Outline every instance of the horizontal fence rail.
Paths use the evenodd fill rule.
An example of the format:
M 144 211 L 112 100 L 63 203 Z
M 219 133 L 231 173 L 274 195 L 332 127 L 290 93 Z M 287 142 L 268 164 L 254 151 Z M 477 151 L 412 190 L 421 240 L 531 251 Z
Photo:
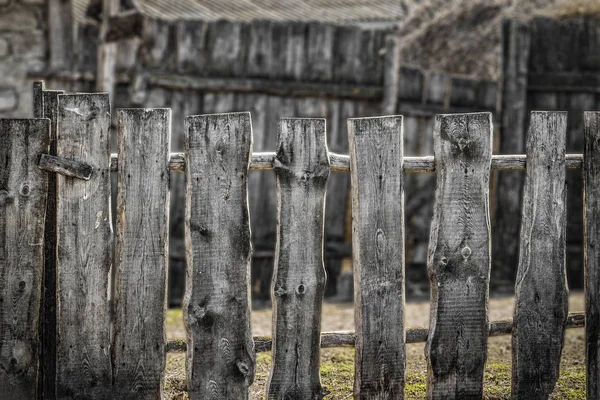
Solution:
M 88 179 L 88 169 L 85 164 L 43 154 L 40 161 L 39 167 L 45 170 L 83 179 Z M 491 170 L 526 170 L 527 155 L 492 155 Z M 411 173 L 435 172 L 435 157 L 431 156 L 423 157 L 404 157 L 403 171 Z M 275 152 L 252 153 L 249 170 L 271 170 L 276 156 Z M 329 152 L 331 172 L 350 172 L 350 156 Z M 185 173 L 185 160 L 184 153 L 170 153 L 169 171 Z M 569 169 L 581 169 L 583 164 L 583 154 L 565 154 L 565 167 Z M 111 156 L 110 172 L 116 172 L 118 168 L 118 155 L 114 153 Z

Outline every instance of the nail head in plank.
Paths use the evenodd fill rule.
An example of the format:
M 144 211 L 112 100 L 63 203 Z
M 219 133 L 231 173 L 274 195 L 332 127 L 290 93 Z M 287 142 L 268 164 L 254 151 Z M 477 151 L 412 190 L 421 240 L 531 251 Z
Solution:
M 187 348 L 187 375 L 188 393 L 192 399 L 222 398 L 231 399 L 248 399 L 249 387 L 254 380 L 255 357 L 250 325 L 249 289 L 251 250 L 249 215 L 247 197 L 248 166 L 252 149 L 252 130 L 250 112 L 191 116 L 186 118 L 186 224 L 187 278 L 183 309 L 188 343 L 194 343 Z
M 58 123 L 57 156 L 67 158 L 80 158 L 94 168 L 93 177 L 88 181 L 68 178 L 61 175 L 57 175 L 57 338 L 57 360 L 56 395 L 58 399 L 78 397 L 95 398 L 109 398 L 111 394 L 112 375 L 110 355 L 109 280 L 112 257 L 112 231 L 109 199 L 111 194 L 109 146 L 110 142 L 110 110 L 108 93 L 95 94 L 71 94 L 58 96 L 59 112 Z
M 325 193 L 330 167 L 327 149 L 324 119 L 301 119 L 285 118 L 280 120 L 277 149 L 274 167 L 277 179 L 278 230 L 272 288 L 273 310 L 273 362 L 269 378 L 267 398 L 272 399 L 301 398 L 306 399 L 320 399 L 326 394 L 320 382 L 320 339 L 321 309 L 326 279 L 323 261 L 323 240 Z
M 403 116 L 390 116 L 375 118 L 348 119 L 352 188 L 353 258 L 354 262 L 356 343 L 354 393 L 354 398 L 404 398 L 405 368 L 406 361 L 404 327 L 404 211 L 403 164 Z
M 481 398 L 483 394 L 483 377 L 487 348 L 488 326 L 487 303 L 489 290 L 490 252 L 489 186 L 492 146 L 492 113 L 438 115 L 435 120 L 434 131 L 434 147 L 437 181 L 427 263 L 431 284 L 430 330 L 426 348 L 426 355 L 428 362 L 428 380 L 427 395 L 428 399 L 455 398 Z
M 117 131 L 120 160 L 118 175 L 115 256 L 114 344 L 113 349 L 114 380 L 113 395 L 119 398 L 160 398 L 163 380 L 165 335 L 166 292 L 168 261 L 169 195 L 169 166 L 171 123 L 171 109 L 119 109 L 117 113 Z
M 523 193 L 520 239 L 520 251 L 515 290 L 516 295 L 512 344 L 513 363 L 512 368 L 512 398 L 547 398 L 552 393 L 558 377 L 568 311 L 568 292 L 566 284 L 565 257 L 566 208 L 565 155 L 567 112 L 532 112 L 526 145 L 528 162 Z
M 0 393 L 16 400 L 35 399 L 38 388 L 38 363 L 40 359 L 39 335 L 38 331 L 41 302 L 44 256 L 44 232 L 47 191 L 47 174 L 35 167 L 39 155 L 48 149 L 50 123 L 49 119 L 0 119 L 0 193 L 0 299 L 0 344 Z

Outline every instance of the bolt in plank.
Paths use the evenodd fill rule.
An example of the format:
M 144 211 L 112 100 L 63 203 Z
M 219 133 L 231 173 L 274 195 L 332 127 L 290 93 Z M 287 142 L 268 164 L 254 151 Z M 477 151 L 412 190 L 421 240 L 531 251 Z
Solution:
M 587 399 L 600 399 L 600 294 L 598 288 L 600 288 L 600 247 L 598 242 L 600 238 L 600 112 L 585 112 L 584 117 L 584 152 L 583 175 L 584 210 L 584 252 L 586 307 L 586 351 L 587 373 Z
M 191 399 L 248 399 L 250 386 L 254 380 L 255 356 L 250 324 L 249 286 L 251 253 L 250 227 L 247 197 L 248 170 L 252 148 L 252 129 L 250 112 L 191 116 L 185 119 L 186 182 L 185 225 L 187 274 L 183 311 L 187 334 L 187 375 L 188 393 Z
M 278 231 L 275 255 L 275 263 L 272 287 L 273 311 L 273 341 L 272 366 L 269 378 L 267 399 L 321 399 L 326 393 L 321 385 L 319 369 L 320 365 L 320 338 L 321 310 L 326 278 L 323 260 L 323 241 L 325 198 L 326 187 L 330 169 L 330 164 L 327 146 L 324 119 L 307 119 L 285 118 L 280 120 L 276 157 L 274 161 L 274 169 L 277 179 Z
M 57 228 L 57 302 L 56 399 L 86 398 L 103 399 L 112 397 L 112 378 L 110 348 L 109 280 L 112 260 L 112 242 L 113 238 L 109 200 L 111 195 L 110 170 L 110 110 L 108 93 L 96 94 L 69 94 L 58 96 L 58 121 L 57 156 L 71 159 L 85 163 L 93 167 L 92 177 L 87 181 L 61 175 L 57 176 L 56 224 Z
M 520 250 L 515 291 L 516 295 L 512 339 L 512 399 L 547 399 L 552 392 L 558 379 L 561 354 L 568 313 L 568 292 L 566 284 L 565 254 L 566 206 L 565 164 L 565 153 L 567 118 L 567 112 L 532 112 L 526 143 L 527 167 L 523 195 L 520 237 Z
M 404 198 L 403 175 L 403 116 L 388 116 L 376 118 L 348 119 L 352 189 L 353 252 L 356 302 L 355 307 L 356 340 L 354 394 L 355 399 L 404 399 L 404 393 L 406 356 L 405 351 L 404 312 Z
M 38 389 L 38 366 L 40 355 L 38 335 L 41 302 L 44 256 L 44 227 L 47 192 L 47 173 L 37 168 L 37 161 L 41 153 L 46 152 L 49 144 L 50 121 L 46 119 L 0 119 L 0 393 L 16 400 L 36 398 Z
M 117 111 L 117 130 L 119 149 L 115 255 L 114 345 L 112 349 L 114 372 L 114 398 L 133 399 L 160 399 L 165 365 L 164 347 L 166 340 L 165 322 L 168 251 L 169 203 L 171 109 L 122 109 Z
M 490 250 L 489 185 L 492 149 L 492 113 L 469 114 L 437 115 L 434 124 L 434 148 L 437 184 L 427 263 L 431 282 L 431 298 L 430 327 L 426 350 L 428 365 L 428 377 L 427 398 L 432 399 L 446 399 L 483 398 L 483 376 L 487 350 L 488 324 L 487 304 L 489 290 Z

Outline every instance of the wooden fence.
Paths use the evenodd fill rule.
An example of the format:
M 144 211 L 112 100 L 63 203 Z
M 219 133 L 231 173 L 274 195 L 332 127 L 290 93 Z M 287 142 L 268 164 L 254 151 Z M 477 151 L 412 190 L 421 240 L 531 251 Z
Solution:
M 15 399 L 48 398 L 160 398 L 166 352 L 186 350 L 187 384 L 191 399 L 246 399 L 255 374 L 255 352 L 272 350 L 272 366 L 268 387 L 269 399 L 319 399 L 326 394 L 319 377 L 319 347 L 356 346 L 354 394 L 356 398 L 404 398 L 406 343 L 427 341 L 428 398 L 482 398 L 488 336 L 513 333 L 513 397 L 547 398 L 556 384 L 565 328 L 586 326 L 588 399 L 600 396 L 599 250 L 596 243 L 600 220 L 600 113 L 585 114 L 585 154 L 565 154 L 566 113 L 533 112 L 524 155 L 492 156 L 492 113 L 437 115 L 433 128 L 434 157 L 403 157 L 403 116 L 348 119 L 350 155 L 333 154 L 327 149 L 325 120 L 316 118 L 285 118 L 280 121 L 275 153 L 253 153 L 250 112 L 189 116 L 185 120 L 185 152 L 170 153 L 170 109 L 122 109 L 117 111 L 118 155 L 109 153 L 110 106 L 107 94 L 79 94 L 45 91 L 41 83 L 34 84 L 35 119 L 0 121 L 0 393 Z M 326 278 L 323 263 L 323 235 L 326 186 L 330 172 L 351 172 L 356 332 L 320 333 L 321 308 Z M 514 320 L 489 322 L 487 311 L 491 257 L 490 242 L 489 183 L 491 170 L 526 169 Z M 428 258 L 431 289 L 430 329 L 404 327 L 404 172 L 436 172 L 437 184 Z M 252 338 L 250 326 L 249 273 L 252 250 L 248 204 L 248 170 L 274 170 L 277 178 L 278 233 L 272 289 L 274 328 L 272 338 Z M 184 309 L 187 341 L 165 341 L 166 269 L 168 259 L 170 171 L 184 172 L 187 281 Z M 583 168 L 587 289 L 585 314 L 568 314 L 565 270 L 566 168 Z M 118 173 L 117 213 L 114 240 L 110 212 L 110 171 Z

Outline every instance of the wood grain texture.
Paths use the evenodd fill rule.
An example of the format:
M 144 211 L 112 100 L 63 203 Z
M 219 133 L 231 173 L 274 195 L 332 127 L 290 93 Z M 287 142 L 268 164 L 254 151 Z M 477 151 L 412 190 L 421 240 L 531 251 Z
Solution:
M 44 246 L 45 257 L 44 264 L 42 312 L 40 323 L 41 327 L 40 332 L 41 355 L 40 366 L 40 383 L 43 387 L 39 393 L 45 398 L 53 398 L 55 394 L 56 374 L 56 258 L 57 251 L 56 244 L 56 174 L 47 174 L 47 199 L 46 208 Z M 58 110 L 58 96 L 65 92 L 44 90 L 42 94 L 43 110 L 43 117 L 50 119 L 50 134 L 48 154 L 55 155 L 57 150 Z
M 40 354 L 38 330 L 41 304 L 44 254 L 44 224 L 46 204 L 47 173 L 37 168 L 37 161 L 41 153 L 47 151 L 49 140 L 49 131 L 50 121 L 46 119 L 33 119 L 23 120 L 0 119 L 0 393 L 16 400 L 35 399 L 38 391 L 38 365 Z
M 600 112 L 586 112 L 584 118 L 584 164 L 583 168 L 584 218 L 584 252 L 586 307 L 586 352 L 587 374 L 587 399 L 600 399 L 600 293 L 598 289 L 600 285 L 600 248 L 597 243 L 600 238 Z
M 434 151 L 436 159 L 437 183 L 427 262 L 431 285 L 431 305 L 430 330 L 426 348 L 428 364 L 428 380 L 427 395 L 429 399 L 453 398 L 458 399 L 483 397 L 483 375 L 486 358 L 488 330 L 487 302 L 489 289 L 490 255 L 489 183 L 492 146 L 492 113 L 472 114 L 442 115 L 436 116 L 434 128 Z
M 248 399 L 250 386 L 254 380 L 255 357 L 250 325 L 249 280 L 251 252 L 250 227 L 247 197 L 248 166 L 252 149 L 252 130 L 250 113 L 230 113 L 186 117 L 186 226 L 187 276 L 183 310 L 188 342 L 186 365 L 188 392 L 192 399 Z
M 321 399 L 326 393 L 321 385 L 319 369 L 320 365 L 320 336 L 321 310 L 326 278 L 323 260 L 323 242 L 325 193 L 329 172 L 329 164 L 324 119 L 299 119 L 285 118 L 280 120 L 277 150 L 274 168 L 277 177 L 278 231 L 272 287 L 273 317 L 273 343 L 272 366 L 269 378 L 267 399 Z
M 169 159 L 171 124 L 171 109 L 122 109 L 117 111 L 117 131 L 119 146 L 119 160 L 115 255 L 114 340 L 112 350 L 114 370 L 113 398 L 132 399 L 160 399 L 165 365 L 164 346 L 166 339 L 165 324 L 166 302 L 166 284 L 168 264 L 169 192 Z
M 519 261 L 515 291 L 516 296 L 512 345 L 513 362 L 512 383 L 512 399 L 547 399 L 553 390 L 559 374 L 560 360 L 568 311 L 568 291 L 566 285 L 565 256 L 566 206 L 565 165 L 564 161 L 567 121 L 567 114 L 556 112 L 532 112 L 526 146 L 528 162 L 523 193 Z
M 403 152 L 403 116 L 391 117 L 348 119 L 348 131 L 350 146 L 352 193 L 352 215 L 356 340 L 354 394 L 355 399 L 404 399 L 405 366 L 406 362 L 404 327 L 404 223 Z
M 57 155 L 87 163 L 94 168 L 93 177 L 88 181 L 57 175 L 57 310 L 56 399 L 86 398 L 103 399 L 112 398 L 111 385 L 112 381 L 109 327 L 109 281 L 112 259 L 112 230 L 109 200 L 111 191 L 109 146 L 110 108 L 107 94 L 71 94 L 58 96 L 59 111 L 58 122 Z

